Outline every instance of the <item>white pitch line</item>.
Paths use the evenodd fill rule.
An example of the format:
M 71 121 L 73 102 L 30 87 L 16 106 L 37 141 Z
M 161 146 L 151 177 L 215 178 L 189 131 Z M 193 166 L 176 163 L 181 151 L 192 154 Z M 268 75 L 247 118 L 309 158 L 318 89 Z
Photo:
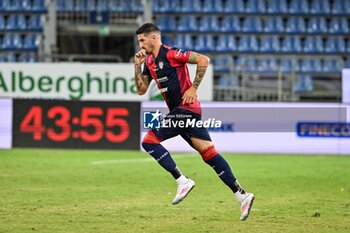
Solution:
M 155 162 L 155 159 L 150 157 L 151 158 L 128 159 L 110 160 L 104 160 L 92 161 L 91 164 L 94 165 L 112 164 L 116 164 L 133 163 L 140 163 Z M 192 154 L 182 154 L 178 155 L 173 155 L 171 156 L 175 159 L 190 158 L 198 157 L 198 155 Z

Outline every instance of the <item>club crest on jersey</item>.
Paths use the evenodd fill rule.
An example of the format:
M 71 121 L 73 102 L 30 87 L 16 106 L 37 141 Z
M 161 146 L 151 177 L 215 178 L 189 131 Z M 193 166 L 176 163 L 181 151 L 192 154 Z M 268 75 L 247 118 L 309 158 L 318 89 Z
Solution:
M 159 68 L 162 69 L 164 65 L 163 61 L 160 61 L 159 64 Z
M 175 57 L 178 58 L 182 55 L 181 52 L 182 54 L 182 50 L 181 49 L 177 49 L 175 53 Z

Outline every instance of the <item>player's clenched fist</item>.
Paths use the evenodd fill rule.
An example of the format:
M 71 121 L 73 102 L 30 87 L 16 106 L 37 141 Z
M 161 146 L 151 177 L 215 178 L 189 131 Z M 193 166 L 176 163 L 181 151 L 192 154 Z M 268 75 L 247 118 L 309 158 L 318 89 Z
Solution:
M 143 49 L 141 50 L 135 54 L 134 61 L 135 64 L 137 65 L 141 65 L 144 61 L 146 57 L 146 51 Z

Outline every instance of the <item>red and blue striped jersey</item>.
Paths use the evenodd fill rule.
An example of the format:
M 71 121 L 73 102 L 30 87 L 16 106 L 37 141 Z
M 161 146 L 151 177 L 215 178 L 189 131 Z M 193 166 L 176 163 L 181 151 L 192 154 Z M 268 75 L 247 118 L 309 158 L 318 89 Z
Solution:
M 170 111 L 174 110 L 177 107 L 181 109 L 188 110 L 196 113 L 201 114 L 201 109 L 200 104 L 196 96 L 194 103 L 182 105 L 182 99 L 183 95 L 187 89 L 189 89 L 192 85 L 187 65 L 190 55 L 190 51 L 185 51 L 174 47 L 170 47 L 165 45 L 161 45 L 158 56 L 154 58 L 153 54 L 148 54 L 145 61 L 144 65 L 143 74 L 153 78 L 157 85 L 165 100 Z

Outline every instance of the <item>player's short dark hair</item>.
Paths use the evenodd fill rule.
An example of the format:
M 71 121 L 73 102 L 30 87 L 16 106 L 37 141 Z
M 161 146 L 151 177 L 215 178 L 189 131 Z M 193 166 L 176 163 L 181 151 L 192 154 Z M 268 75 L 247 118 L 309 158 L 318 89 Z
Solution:
M 136 33 L 137 35 L 142 34 L 147 34 L 152 32 L 156 32 L 160 33 L 160 30 L 158 26 L 152 23 L 146 23 L 144 24 L 136 30 Z

